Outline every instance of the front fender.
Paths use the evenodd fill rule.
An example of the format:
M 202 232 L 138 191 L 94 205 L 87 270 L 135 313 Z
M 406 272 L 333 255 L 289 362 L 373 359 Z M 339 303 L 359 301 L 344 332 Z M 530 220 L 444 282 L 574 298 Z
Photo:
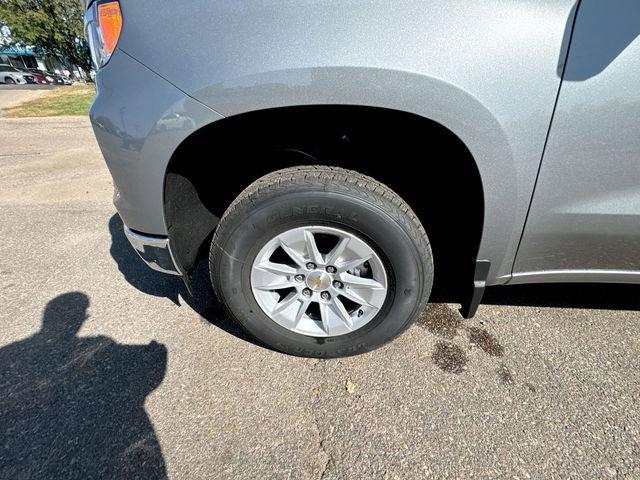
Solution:
M 283 70 L 248 76 L 210 86 L 194 92 L 194 97 L 211 106 L 226 117 L 256 110 L 299 105 L 353 105 L 378 107 L 408 112 L 436 121 L 457 135 L 473 155 L 482 179 L 485 201 L 485 216 L 483 234 L 478 258 L 492 261 L 491 276 L 497 277 L 510 271 L 531 191 L 536 164 L 519 164 L 515 161 L 509 139 L 501 124 L 479 100 L 455 85 L 427 76 L 398 71 L 366 68 L 327 67 L 323 68 Z M 523 192 L 521 201 L 513 201 L 519 198 L 521 187 Z

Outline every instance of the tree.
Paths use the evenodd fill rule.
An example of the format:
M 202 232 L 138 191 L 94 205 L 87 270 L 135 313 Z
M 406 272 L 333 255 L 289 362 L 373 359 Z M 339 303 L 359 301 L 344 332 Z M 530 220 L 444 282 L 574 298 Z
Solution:
M 15 44 L 20 44 L 24 46 L 31 46 L 38 52 L 54 56 L 67 65 L 73 65 L 81 68 L 88 73 L 91 68 L 91 58 L 87 43 L 84 37 L 84 28 L 83 21 L 84 9 L 82 3 L 78 0 L 0 0 L 0 25 L 4 24 L 11 31 L 11 41 Z

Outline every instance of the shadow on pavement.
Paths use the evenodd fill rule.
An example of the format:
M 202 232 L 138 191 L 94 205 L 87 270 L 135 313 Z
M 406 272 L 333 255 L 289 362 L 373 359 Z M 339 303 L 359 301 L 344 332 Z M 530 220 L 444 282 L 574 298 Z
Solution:
M 523 306 L 568 308 L 591 309 L 626 310 L 635 311 L 640 309 L 640 286 L 629 284 L 533 284 L 529 285 L 518 285 L 487 288 L 482 304 L 494 305 Z
M 111 239 L 110 255 L 115 260 L 119 270 L 128 282 L 138 290 L 149 295 L 169 298 L 175 305 L 180 305 L 179 296 L 186 297 L 188 293 L 183 283 L 178 277 L 153 271 L 140 259 L 125 236 L 122 220 L 115 214 L 109 219 L 109 228 Z
M 217 300 L 210 284 L 207 261 L 201 261 L 193 274 L 192 283 L 194 295 L 189 295 L 182 281 L 177 277 L 156 272 L 148 268 L 138 256 L 130 245 L 124 234 L 122 220 L 116 213 L 110 218 L 109 225 L 112 242 L 110 251 L 121 272 L 129 283 L 140 291 L 151 295 L 168 298 L 178 306 L 180 297 L 208 322 L 237 337 L 268 349 L 228 316 Z M 488 287 L 483 300 L 483 304 L 513 306 L 528 306 L 597 309 L 640 310 L 640 287 L 635 285 L 591 284 L 533 284 L 527 285 Z M 440 323 L 449 324 L 448 315 L 444 315 L 437 307 L 424 313 L 428 316 L 437 320 L 429 320 L 436 325 Z M 456 303 L 456 299 L 442 293 L 434 292 L 430 303 Z M 454 331 L 458 326 L 451 326 Z
M 144 400 L 164 379 L 167 361 L 167 352 L 164 346 L 154 342 L 147 345 L 122 345 L 107 337 L 78 337 L 77 333 L 87 318 L 88 296 L 79 292 L 70 292 L 54 298 L 46 305 L 40 330 L 30 337 L 0 348 L 0 478 L 167 478 L 164 459 L 151 422 L 144 409 Z
M 225 331 L 241 339 L 262 347 L 268 348 L 252 336 L 240 325 L 228 316 L 218 301 L 212 288 L 209 277 L 208 264 L 206 260 L 200 262 L 192 275 L 192 283 L 193 295 L 190 295 L 181 279 L 176 276 L 160 273 L 149 268 L 139 257 L 131 246 L 124 233 L 123 224 L 119 215 L 115 214 L 109 219 L 109 228 L 112 242 L 110 250 L 111 255 L 127 282 L 143 293 L 160 297 L 166 297 L 179 307 L 181 299 L 208 322 Z

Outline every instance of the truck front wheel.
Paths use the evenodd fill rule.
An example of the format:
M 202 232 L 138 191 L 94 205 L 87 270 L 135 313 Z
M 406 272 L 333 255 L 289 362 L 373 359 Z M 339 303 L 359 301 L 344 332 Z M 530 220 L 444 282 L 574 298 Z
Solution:
M 372 178 L 344 169 L 316 166 L 306 166 L 281 170 L 260 178 L 241 193 L 223 215 L 213 238 L 210 253 L 211 278 L 216 294 L 229 313 L 260 341 L 273 348 L 294 355 L 317 357 L 337 357 L 358 354 L 377 348 L 402 333 L 423 310 L 430 294 L 433 278 L 433 259 L 427 235 L 413 212 L 397 194 Z

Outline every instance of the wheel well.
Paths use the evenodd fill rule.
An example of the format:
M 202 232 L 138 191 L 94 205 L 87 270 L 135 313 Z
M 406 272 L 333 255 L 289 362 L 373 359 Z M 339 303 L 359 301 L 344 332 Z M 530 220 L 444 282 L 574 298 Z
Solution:
M 191 271 L 199 258 L 208 248 L 210 238 L 220 216 L 239 193 L 256 179 L 272 171 L 290 166 L 321 164 L 352 169 L 373 177 L 396 191 L 413 209 L 423 224 L 430 239 L 434 255 L 436 286 L 434 294 L 444 299 L 457 300 L 450 294 L 466 289 L 471 282 L 482 230 L 484 207 L 482 184 L 476 164 L 470 152 L 458 137 L 440 124 L 413 114 L 380 108 L 356 106 L 300 106 L 257 111 L 223 119 L 200 129 L 185 140 L 174 153 L 168 166 L 165 184 L 165 215 L 174 255 L 186 272 Z

